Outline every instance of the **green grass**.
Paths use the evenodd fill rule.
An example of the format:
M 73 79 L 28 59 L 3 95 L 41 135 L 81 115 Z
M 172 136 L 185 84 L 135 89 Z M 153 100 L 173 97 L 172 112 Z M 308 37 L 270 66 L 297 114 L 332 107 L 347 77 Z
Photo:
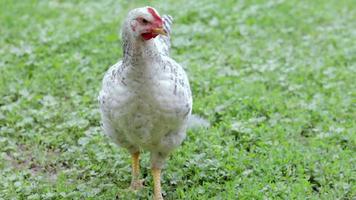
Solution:
M 162 13 L 168 13 L 175 17 L 172 56 L 187 68 L 194 96 L 194 112 L 208 119 L 212 125 L 210 129 L 190 131 L 183 145 L 171 155 L 163 174 L 163 191 L 166 199 L 250 199 L 352 199 L 356 197 L 356 88 L 356 4 L 353 0 L 273 1 L 254 0 L 250 1 L 182 1 L 164 0 L 151 3 Z M 136 194 L 127 189 L 130 183 L 130 158 L 128 153 L 112 144 L 103 134 L 99 126 L 100 120 L 96 98 L 104 72 L 122 56 L 118 31 L 125 15 L 132 8 L 145 5 L 144 1 L 120 3 L 120 1 L 23 1 L 1 0 L 0 8 L 0 199 L 146 199 L 152 197 L 152 179 L 150 175 L 148 154 L 144 154 L 141 163 L 147 187 Z

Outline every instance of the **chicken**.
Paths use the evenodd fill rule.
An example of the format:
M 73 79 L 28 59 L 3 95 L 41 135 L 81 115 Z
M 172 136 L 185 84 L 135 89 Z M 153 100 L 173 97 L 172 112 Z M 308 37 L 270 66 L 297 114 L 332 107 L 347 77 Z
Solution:
M 122 28 L 123 56 L 122 60 L 113 65 L 107 72 L 104 77 L 101 90 L 98 98 L 101 112 L 103 130 L 116 144 L 127 149 L 132 155 L 132 174 L 131 189 L 139 189 L 142 185 L 139 169 L 139 157 L 141 150 L 150 151 L 151 168 L 154 184 L 154 200 L 162 199 L 160 179 L 162 167 L 169 154 L 182 143 L 186 135 L 186 131 L 192 108 L 192 96 L 187 76 L 183 68 L 175 61 L 169 57 L 171 24 L 173 19 L 169 16 L 161 17 L 153 7 L 143 7 L 129 11 Z

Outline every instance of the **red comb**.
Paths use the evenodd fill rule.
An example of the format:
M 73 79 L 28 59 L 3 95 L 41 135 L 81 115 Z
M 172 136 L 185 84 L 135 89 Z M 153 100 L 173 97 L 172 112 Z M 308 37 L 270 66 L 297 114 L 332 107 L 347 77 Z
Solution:
M 163 23 L 163 22 L 160 16 L 156 13 L 154 9 L 149 7 L 148 9 L 147 7 L 148 12 L 153 16 L 153 18 L 161 23 Z

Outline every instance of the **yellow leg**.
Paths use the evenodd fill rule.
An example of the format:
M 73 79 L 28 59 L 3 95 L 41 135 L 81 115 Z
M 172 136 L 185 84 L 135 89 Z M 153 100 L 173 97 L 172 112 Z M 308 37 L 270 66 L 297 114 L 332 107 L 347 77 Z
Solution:
M 160 182 L 161 169 L 157 168 L 152 168 L 152 173 L 154 184 L 154 200 L 163 200 L 163 198 L 161 192 L 161 180 Z
M 132 158 L 132 179 L 130 188 L 134 190 L 135 190 L 139 189 L 143 187 L 143 180 L 140 180 L 139 178 L 140 174 L 140 170 L 139 157 L 140 153 L 138 152 L 131 154 Z

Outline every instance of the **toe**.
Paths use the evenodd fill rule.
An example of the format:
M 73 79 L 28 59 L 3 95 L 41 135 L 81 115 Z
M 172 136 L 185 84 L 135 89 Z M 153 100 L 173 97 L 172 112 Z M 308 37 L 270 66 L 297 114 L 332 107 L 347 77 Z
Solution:
M 162 196 L 163 195 L 155 195 L 154 198 L 154 200 L 164 200 Z
M 140 179 L 142 180 L 136 180 L 131 182 L 130 189 L 134 190 L 138 190 L 144 187 L 143 182 L 144 184 L 144 179 Z

